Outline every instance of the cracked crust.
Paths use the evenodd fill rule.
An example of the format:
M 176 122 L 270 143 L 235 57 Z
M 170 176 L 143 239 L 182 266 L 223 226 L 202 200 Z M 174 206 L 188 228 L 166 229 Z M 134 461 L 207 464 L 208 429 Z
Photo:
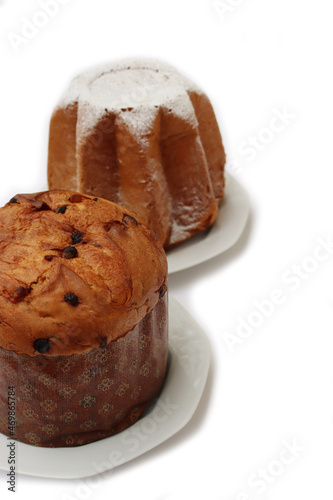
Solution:
M 63 190 L 55 190 L 34 194 L 17 195 L 0 210 L 0 346 L 17 354 L 40 355 L 35 347 L 38 340 L 48 341 L 49 349 L 42 355 L 53 356 L 79 354 L 119 338 L 132 330 L 145 315 L 153 309 L 167 280 L 167 263 L 163 248 L 152 231 L 133 213 L 115 204 L 103 199 Z

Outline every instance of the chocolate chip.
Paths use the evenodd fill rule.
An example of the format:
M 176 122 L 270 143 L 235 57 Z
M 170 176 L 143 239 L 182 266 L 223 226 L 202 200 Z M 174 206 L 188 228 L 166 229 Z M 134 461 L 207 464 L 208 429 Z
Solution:
M 96 202 L 98 201 L 98 198 L 94 198 L 93 201 Z
M 131 223 L 137 226 L 138 226 L 138 224 L 137 220 L 133 217 L 127 214 L 124 214 L 122 221 L 123 223 L 127 224 L 131 224 Z
M 77 244 L 81 243 L 83 239 L 84 235 L 84 233 L 76 233 L 72 235 L 72 241 L 74 245 Z
M 10 203 L 14 204 L 16 204 L 14 203 L 19 204 L 18 200 L 16 198 L 12 198 L 10 201 Z
M 79 194 L 75 194 L 73 195 L 69 198 L 69 201 L 72 203 L 77 203 L 82 202 L 83 197 Z
M 66 211 L 67 207 L 68 206 L 64 205 L 60 207 L 55 210 L 56 213 L 64 214 Z
M 79 300 L 77 296 L 75 294 L 71 293 L 67 293 L 64 295 L 64 299 L 66 303 L 67 301 L 70 305 L 74 306 L 77 306 L 79 302 Z
M 55 257 L 54 255 L 47 255 L 43 257 L 45 258 L 44 259 L 48 261 L 52 261 Z
M 100 344 L 100 348 L 105 348 L 107 344 L 107 337 L 103 337 L 105 338 L 102 338 L 102 340 Z
M 163 285 L 159 291 L 159 297 L 160 299 L 164 297 L 164 296 L 167 291 L 167 286 L 165 285 Z
M 77 257 L 78 256 L 78 252 L 76 248 L 74 247 L 67 247 L 67 248 L 63 250 L 62 255 L 63 258 L 68 259 L 72 259 Z
M 22 301 L 30 292 L 30 289 L 22 286 L 16 289 L 12 296 L 11 301 L 15 303 Z
M 44 354 L 49 351 L 50 347 L 49 340 L 45 339 L 39 339 L 34 342 L 34 349 L 38 351 L 39 353 Z

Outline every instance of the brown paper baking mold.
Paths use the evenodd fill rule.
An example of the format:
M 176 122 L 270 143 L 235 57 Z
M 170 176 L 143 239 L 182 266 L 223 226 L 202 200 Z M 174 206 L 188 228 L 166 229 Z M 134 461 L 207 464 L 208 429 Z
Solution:
M 0 432 L 9 436 L 8 421 L 8 387 L 15 386 L 16 437 L 18 441 L 37 446 L 52 447 L 67 447 L 84 445 L 120 432 L 136 422 L 161 388 L 166 373 L 168 348 L 167 292 L 151 312 L 147 314 L 135 328 L 123 337 L 102 347 L 93 349 L 83 354 L 77 355 L 53 357 L 17 355 L 16 353 L 0 348 Z

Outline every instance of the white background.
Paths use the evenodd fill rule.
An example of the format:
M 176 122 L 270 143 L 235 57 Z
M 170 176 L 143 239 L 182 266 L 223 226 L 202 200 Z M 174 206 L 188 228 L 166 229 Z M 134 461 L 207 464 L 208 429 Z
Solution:
M 151 56 L 166 60 L 203 87 L 214 104 L 228 156 L 228 167 L 248 191 L 251 199 L 251 217 L 243 237 L 233 249 L 205 264 L 170 277 L 170 291 L 191 313 L 206 332 L 212 345 L 213 359 L 206 392 L 195 416 L 183 431 L 150 453 L 111 472 L 98 482 L 98 488 L 78 489 L 84 483 L 19 476 L 17 498 L 51 499 L 96 498 L 164 500 L 185 498 L 219 500 L 312 500 L 316 498 L 332 498 L 333 435 L 332 286 L 333 255 L 328 254 L 317 266 L 313 258 L 318 238 L 326 239 L 333 235 L 332 158 L 333 117 L 332 26 L 333 5 L 328 0 L 227 0 L 214 7 L 212 0 L 69 0 L 28 43 L 19 45 L 17 53 L 8 39 L 8 33 L 20 34 L 25 18 L 31 19 L 42 8 L 36 0 L 1 0 L 0 5 L 1 60 L 0 101 L 0 205 L 16 193 L 41 190 L 46 184 L 48 124 L 53 107 L 73 76 L 93 64 L 128 56 Z M 254 302 L 267 300 L 274 289 L 282 290 L 284 301 L 232 353 L 226 342 L 226 332 L 235 335 L 240 319 L 246 320 L 257 307 Z M 303 451 L 288 465 L 277 465 L 286 442 L 297 442 Z M 293 115 L 280 132 L 263 132 L 274 116 L 275 110 Z M 260 467 L 277 473 L 262 484 L 262 492 L 247 483 L 251 475 L 260 473 Z M 248 138 L 259 136 L 259 151 L 250 156 L 239 149 Z M 304 267 L 296 290 L 296 281 L 290 282 L 294 266 Z M 4 479 L 0 484 L 1 497 L 7 496 Z

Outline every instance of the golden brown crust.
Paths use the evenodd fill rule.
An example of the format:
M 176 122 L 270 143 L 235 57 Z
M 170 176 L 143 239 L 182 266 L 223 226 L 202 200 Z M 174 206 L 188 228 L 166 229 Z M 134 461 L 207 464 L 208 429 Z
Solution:
M 17 353 L 32 356 L 40 354 L 36 349 L 42 347 L 35 342 L 41 339 L 46 341 L 47 351 L 41 354 L 49 356 L 80 354 L 109 341 L 122 337 L 131 330 L 157 303 L 160 290 L 167 280 L 167 263 L 163 248 L 152 231 L 136 215 L 121 207 L 103 199 L 61 190 L 55 190 L 29 195 L 17 195 L 0 210 L 0 346 Z
M 212 186 L 217 204 L 218 204 L 222 201 L 224 194 L 225 181 L 224 174 L 224 169 L 226 161 L 226 156 L 220 132 L 212 104 L 206 95 L 192 91 L 189 95 L 197 117 L 201 141 L 204 149 L 209 170 Z
M 76 101 L 64 109 L 60 108 L 53 113 L 51 120 L 50 127 L 54 133 L 50 136 L 49 147 L 49 156 L 53 158 L 55 168 L 48 171 L 48 181 L 50 186 L 54 185 L 59 187 L 62 183 L 69 190 L 78 190 L 78 182 L 76 174 L 76 129 L 78 108 L 78 104 Z

